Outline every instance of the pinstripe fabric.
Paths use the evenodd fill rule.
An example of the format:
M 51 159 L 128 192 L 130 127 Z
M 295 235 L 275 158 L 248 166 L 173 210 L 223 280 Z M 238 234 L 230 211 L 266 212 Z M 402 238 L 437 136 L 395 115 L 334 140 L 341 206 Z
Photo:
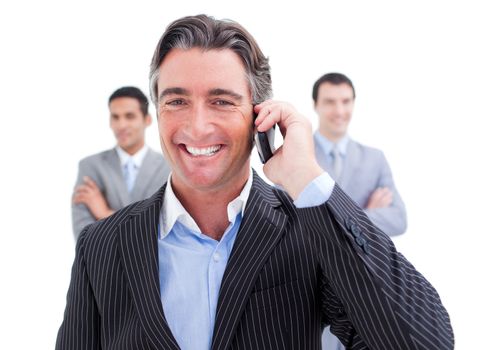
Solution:
M 350 349 L 453 349 L 453 335 L 448 315 L 434 289 L 394 247 L 390 239 L 371 224 L 366 215 L 336 186 L 327 204 L 314 208 L 296 209 L 288 195 L 267 185 L 255 173 L 252 188 L 239 232 L 222 281 L 212 345 L 212 349 L 320 349 L 321 332 L 325 324 L 332 324 L 331 329 Z M 78 242 L 63 324 L 59 329 L 56 349 L 179 349 L 169 329 L 162 309 L 158 276 L 157 239 L 158 220 L 164 192 L 163 188 L 151 198 L 134 204 L 85 229 Z

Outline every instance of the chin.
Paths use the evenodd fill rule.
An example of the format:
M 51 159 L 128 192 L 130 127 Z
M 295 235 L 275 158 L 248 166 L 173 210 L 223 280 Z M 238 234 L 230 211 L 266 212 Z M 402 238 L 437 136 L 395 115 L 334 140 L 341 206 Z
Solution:
M 181 176 L 177 176 L 183 183 L 189 187 L 194 189 L 205 190 L 214 190 L 220 188 L 225 181 L 227 174 L 222 173 L 217 171 L 212 171 L 209 169 L 203 169 L 201 170 L 198 169 L 190 171 L 182 172 Z

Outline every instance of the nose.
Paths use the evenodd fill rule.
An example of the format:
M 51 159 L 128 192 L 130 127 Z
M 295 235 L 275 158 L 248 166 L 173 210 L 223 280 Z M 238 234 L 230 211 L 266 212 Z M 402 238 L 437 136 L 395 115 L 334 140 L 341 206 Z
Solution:
M 213 111 L 206 106 L 202 104 L 198 104 L 192 108 L 191 113 L 187 124 L 185 130 L 186 134 L 190 137 L 195 141 L 200 141 L 210 135 L 214 133 L 215 128 L 214 124 L 215 116 Z
M 115 118 L 110 121 L 112 127 L 116 129 L 122 130 L 126 128 L 128 124 L 128 123 L 127 119 L 121 116 L 116 118 Z
M 118 125 L 120 129 L 125 129 L 127 127 L 128 123 L 126 119 L 127 118 L 120 118 L 118 122 Z
M 343 115 L 345 111 L 345 107 L 343 103 L 339 102 L 335 104 L 335 113 L 338 115 Z
M 125 118 L 118 117 L 116 118 L 111 118 L 110 121 L 110 127 L 115 133 L 119 132 L 123 132 L 127 127 L 127 123 L 125 119 Z

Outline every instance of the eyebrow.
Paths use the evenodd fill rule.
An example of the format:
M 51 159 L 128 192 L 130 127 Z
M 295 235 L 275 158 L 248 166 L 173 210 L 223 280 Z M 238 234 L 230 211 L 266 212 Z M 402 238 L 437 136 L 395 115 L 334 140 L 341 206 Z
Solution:
M 160 97 L 159 95 L 159 100 L 163 99 L 165 96 L 172 95 L 190 95 L 189 91 L 183 88 L 177 87 L 173 87 L 171 88 L 167 88 L 161 92 Z
M 233 98 L 239 102 L 241 102 L 243 98 L 243 96 L 230 90 L 226 89 L 217 88 L 215 89 L 209 90 L 209 95 L 214 96 L 228 95 L 229 96 Z

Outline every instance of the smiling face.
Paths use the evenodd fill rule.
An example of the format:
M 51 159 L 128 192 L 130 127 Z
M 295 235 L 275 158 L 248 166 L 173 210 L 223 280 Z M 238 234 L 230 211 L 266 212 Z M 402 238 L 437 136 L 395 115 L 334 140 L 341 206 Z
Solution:
M 202 51 L 195 48 L 190 50 L 172 49 L 160 65 L 158 84 L 158 125 L 163 152 L 172 167 L 172 184 L 175 190 L 186 194 L 190 190 L 239 192 L 249 177 L 249 159 L 252 147 L 253 129 L 253 110 L 250 91 L 247 81 L 244 67 L 239 57 L 230 49 Z
M 109 105 L 110 113 L 110 126 L 113 132 L 119 146 L 129 154 L 134 154 L 144 146 L 145 140 L 145 130 L 151 123 L 151 119 L 150 115 L 143 115 L 139 102 L 137 99 L 129 97 L 119 97 L 112 100 Z
M 352 115 L 354 104 L 354 99 L 353 90 L 347 83 L 333 84 L 329 82 L 321 84 L 318 91 L 317 101 L 315 105 L 315 109 L 319 117 L 319 130 L 321 134 L 333 142 L 337 141 L 346 135 Z

